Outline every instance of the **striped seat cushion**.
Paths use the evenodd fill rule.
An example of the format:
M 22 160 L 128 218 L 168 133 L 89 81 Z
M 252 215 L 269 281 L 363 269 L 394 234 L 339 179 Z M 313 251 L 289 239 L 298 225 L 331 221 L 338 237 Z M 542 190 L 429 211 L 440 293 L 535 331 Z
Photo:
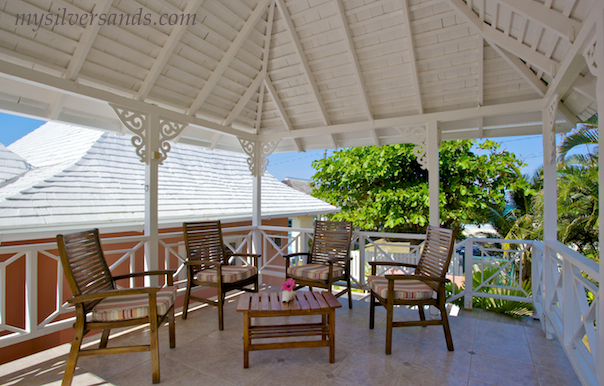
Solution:
M 100 322 L 115 321 L 140 318 L 149 316 L 149 298 L 148 294 L 137 294 L 108 298 L 105 299 L 94 307 L 92 313 L 92 320 Z M 156 297 L 157 309 L 158 315 L 165 315 L 174 302 L 176 295 L 176 287 L 171 286 L 162 288 L 157 292 Z
M 433 298 L 433 289 L 422 281 L 416 280 L 397 280 L 394 285 L 394 299 L 423 300 Z M 379 296 L 383 298 L 387 298 L 388 292 L 388 279 L 380 276 L 368 276 L 367 282 L 372 291 Z
M 257 274 L 257 269 L 252 266 L 233 266 L 225 265 L 221 267 L 222 279 L 222 283 L 231 283 L 243 280 L 251 277 Z M 206 269 L 201 271 L 196 274 L 196 280 L 204 282 L 211 282 L 216 283 L 218 278 L 216 269 Z
M 327 280 L 329 273 L 329 266 L 321 264 L 307 264 L 305 265 L 289 267 L 287 273 L 291 276 L 314 280 Z M 333 265 L 333 277 L 341 277 L 344 273 L 344 269 L 341 267 Z

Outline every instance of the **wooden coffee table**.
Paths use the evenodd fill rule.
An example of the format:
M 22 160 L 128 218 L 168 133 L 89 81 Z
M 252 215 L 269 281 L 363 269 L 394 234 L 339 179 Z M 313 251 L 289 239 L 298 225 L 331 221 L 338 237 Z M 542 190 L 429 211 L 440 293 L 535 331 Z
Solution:
M 290 302 L 281 303 L 281 292 L 265 292 L 241 295 L 236 310 L 244 313 L 243 321 L 244 325 L 244 368 L 249 368 L 249 352 L 256 350 L 314 347 L 329 347 L 329 357 L 330 363 L 335 363 L 335 309 L 341 307 L 340 303 L 330 292 L 298 291 Z M 252 325 L 252 318 L 294 316 L 305 316 L 308 315 L 321 315 L 321 323 L 309 323 L 274 325 Z M 252 343 L 252 340 L 273 338 L 296 337 L 316 337 L 321 336 L 321 340 L 315 339 L 294 340 L 285 342 L 263 343 Z

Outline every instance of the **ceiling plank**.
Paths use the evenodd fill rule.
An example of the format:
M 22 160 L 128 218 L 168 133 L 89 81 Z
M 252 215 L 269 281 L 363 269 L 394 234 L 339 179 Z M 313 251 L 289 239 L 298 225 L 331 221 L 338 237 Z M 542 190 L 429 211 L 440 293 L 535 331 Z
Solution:
M 416 61 L 415 49 L 413 40 L 413 36 L 411 28 L 411 22 L 409 12 L 409 6 L 407 0 L 400 0 L 402 5 L 403 23 L 407 38 L 409 49 L 410 60 L 412 77 L 413 79 L 416 97 L 418 108 L 418 113 L 423 115 L 423 106 L 422 102 L 420 84 Z
M 344 31 L 346 37 L 345 41 L 347 44 L 347 48 L 354 71 L 354 76 L 360 90 L 360 95 L 362 99 L 366 115 L 369 120 L 373 119 L 373 114 L 371 110 L 369 99 L 358 58 L 354 44 L 352 39 L 347 20 L 345 15 L 345 11 L 342 4 L 342 0 L 334 0 L 336 7 L 335 7 Z
M 537 67 L 546 73 L 551 75 L 556 73 L 557 64 L 554 60 L 549 59 L 513 38 L 493 28 L 480 20 L 480 18 L 473 11 L 468 9 L 463 0 L 446 0 L 469 24 L 473 30 L 481 35 L 490 44 L 496 44 L 522 59 Z
M 76 79 L 87 56 L 101 27 L 100 23 L 94 23 L 90 22 L 86 27 L 80 39 L 67 68 L 64 75 L 64 79 L 72 80 Z M 93 8 L 93 12 L 96 14 L 106 14 L 109 10 L 112 4 L 112 0 L 103 0 Z
M 263 79 L 263 73 L 259 72 L 254 80 L 240 99 L 236 105 L 231 111 L 226 119 L 223 124 L 229 127 L 237 117 L 248 102 L 258 89 Z
M 143 83 L 136 94 L 135 99 L 139 100 L 143 100 L 146 98 L 157 79 L 185 32 L 188 26 L 188 23 L 181 23 L 173 28 L 167 41 L 163 46 L 161 51 L 155 60 Z M 205 0 L 191 0 L 187 5 L 182 14 L 188 15 L 195 14 Z
M 303 70 L 309 84 L 312 88 L 312 93 L 322 115 L 324 125 L 330 125 L 331 123 L 324 103 L 321 96 L 316 82 L 307 59 L 304 53 L 302 45 L 297 34 L 292 20 L 286 5 L 285 5 L 284 0 L 275 0 L 286 25 L 285 28 L 288 32 L 295 46 L 295 50 L 300 61 L 303 67 Z
M 580 31 L 581 25 L 580 23 L 567 17 L 560 13 L 535 1 L 519 0 L 496 0 L 500 3 L 510 8 L 516 13 L 537 23 L 572 43 L 571 37 L 574 37 Z
M 489 43 L 492 48 L 520 75 L 524 80 L 528 82 L 531 87 L 542 97 L 544 96 L 547 90 L 547 87 L 537 76 L 524 62 L 517 57 L 509 53 L 495 44 Z
M 232 43 L 202 88 L 200 92 L 186 113 L 189 115 L 194 115 L 205 101 L 220 78 L 226 70 L 237 53 L 262 15 L 266 12 L 266 8 L 271 0 L 261 0 L 245 23 Z
M 264 83 L 271 97 L 275 103 L 280 116 L 284 124 L 288 131 L 292 131 L 293 127 L 291 122 L 279 97 L 276 90 L 272 84 L 268 76 L 264 78 Z

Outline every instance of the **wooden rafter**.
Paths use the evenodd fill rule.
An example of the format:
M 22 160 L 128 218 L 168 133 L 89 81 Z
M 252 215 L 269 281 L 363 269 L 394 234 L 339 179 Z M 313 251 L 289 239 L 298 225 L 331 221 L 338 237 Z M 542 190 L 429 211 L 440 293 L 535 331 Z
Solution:
M 89 23 L 86 27 L 83 33 L 66 70 L 64 76 L 65 79 L 72 80 L 76 79 L 87 56 L 101 27 L 100 23 Z M 103 0 L 92 10 L 96 14 L 106 14 L 109 10 L 113 0 Z
M 557 68 L 557 64 L 554 60 L 549 59 L 528 47 L 517 40 L 503 33 L 481 21 L 481 17 L 477 16 L 474 12 L 467 7 L 463 0 L 446 0 L 468 23 L 473 30 L 478 33 L 490 44 L 496 44 L 505 49 L 509 52 L 528 62 L 547 73 L 551 75 L 555 74 Z
M 194 115 L 205 101 L 220 78 L 224 73 L 239 50 L 260 18 L 266 11 L 267 6 L 271 0 L 261 0 L 239 32 L 237 36 L 231 44 L 214 70 L 202 88 L 200 92 L 186 113 L 189 115 Z
M 321 96 L 316 82 L 307 59 L 304 53 L 302 45 L 297 34 L 292 20 L 286 5 L 285 5 L 284 0 L 275 0 L 285 24 L 285 28 L 288 32 L 295 46 L 295 50 L 302 66 L 304 74 L 308 82 L 312 89 L 312 94 L 322 116 L 324 125 L 330 125 L 330 120 L 324 103 Z
M 290 120 L 280 99 L 275 88 L 274 87 L 268 76 L 264 79 L 264 83 L 268 91 L 276 106 L 280 116 L 284 124 L 288 131 L 292 131 L 293 127 Z
M 403 23 L 405 30 L 407 38 L 409 52 L 410 58 L 411 71 L 414 83 L 416 97 L 418 108 L 418 113 L 423 115 L 423 106 L 422 102 L 420 84 L 418 72 L 416 62 L 416 58 L 412 32 L 411 27 L 411 21 L 409 13 L 409 6 L 407 0 L 400 0 L 402 7 Z
M 233 108 L 224 122 L 224 125 L 229 126 L 232 124 L 236 117 L 240 114 L 242 110 L 249 101 L 254 94 L 258 89 L 263 79 L 263 73 L 259 72 L 256 77 L 252 83 L 248 88 L 244 94 L 239 100 L 235 107 Z
M 366 115 L 369 120 L 373 119 L 373 114 L 371 110 L 369 99 L 358 58 L 349 28 L 344 9 L 342 4 L 342 0 L 332 0 L 335 2 L 336 10 L 342 25 L 342 27 L 346 37 L 345 41 L 352 65 L 353 65 L 355 79 L 359 87 L 360 95 L 362 99 Z
M 173 28 L 167 41 L 162 48 L 160 53 L 155 60 L 143 83 L 136 94 L 135 99 L 139 100 L 143 100 L 146 98 L 169 59 L 185 32 L 188 26 L 187 23 L 181 23 Z M 191 0 L 187 5 L 183 13 L 188 15 L 196 13 L 205 0 Z
M 542 97 L 544 96 L 547 90 L 547 87 L 530 68 L 528 68 L 524 62 L 517 57 L 509 53 L 501 48 L 495 44 L 489 43 L 492 48 L 520 75 L 524 80 L 528 82 L 531 87 Z

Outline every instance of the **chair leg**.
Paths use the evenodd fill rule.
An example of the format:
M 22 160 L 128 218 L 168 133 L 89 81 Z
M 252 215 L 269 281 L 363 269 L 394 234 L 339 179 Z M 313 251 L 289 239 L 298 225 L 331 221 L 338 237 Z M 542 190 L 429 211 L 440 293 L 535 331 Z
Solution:
M 222 291 L 222 289 L 219 285 L 218 289 L 217 298 L 218 313 L 219 323 L 219 330 L 223 330 L 224 329 L 223 322 L 223 311 L 224 299 L 224 295 Z
M 172 308 L 169 312 L 168 318 L 169 326 L 169 331 L 170 347 L 171 349 L 175 348 L 175 322 L 174 309 L 172 306 Z
M 151 353 L 152 373 L 152 381 L 154 384 L 160 382 L 160 370 L 159 355 L 158 332 L 158 328 L 157 317 L 150 317 L 150 349 Z
M 424 307 L 423 305 L 418 305 L 418 309 L 421 321 L 425 321 L 426 320 L 425 316 Z M 427 326 L 422 326 L 425 327 Z
M 393 309 L 392 305 L 390 305 L 386 307 L 387 311 L 387 316 L 386 337 L 386 346 L 385 351 L 386 355 L 390 355 L 392 350 L 392 346 L 393 324 Z
M 101 340 L 99 346 L 100 349 L 108 347 L 107 346 L 108 340 L 110 333 L 110 329 L 104 329 L 102 333 Z
M 190 279 L 187 284 L 187 288 L 185 293 L 185 297 L 183 307 L 182 319 L 185 320 L 186 320 L 188 311 L 188 307 L 190 299 L 191 288 L 191 284 Z
M 256 294 L 259 290 L 259 280 L 257 275 L 255 280 L 254 287 L 254 292 L 256 292 Z
M 370 322 L 369 327 L 370 329 L 374 329 L 375 309 L 375 297 L 373 293 L 374 292 L 371 292 L 370 299 Z
M 62 382 L 62 386 L 70 386 L 72 382 L 75 369 L 77 362 L 79 352 L 84 334 L 84 323 L 77 321 L 74 327 L 74 336 L 71 347 L 69 355 L 67 360 L 66 365 L 64 376 Z
M 444 305 L 440 306 L 439 307 L 441 313 L 441 317 L 443 325 L 444 332 L 448 350 L 450 351 L 454 351 L 454 347 L 452 337 L 450 330 L 446 308 Z
M 352 309 L 352 299 L 351 284 L 351 280 L 349 275 L 348 274 L 347 281 L 347 287 L 348 297 L 349 309 Z

